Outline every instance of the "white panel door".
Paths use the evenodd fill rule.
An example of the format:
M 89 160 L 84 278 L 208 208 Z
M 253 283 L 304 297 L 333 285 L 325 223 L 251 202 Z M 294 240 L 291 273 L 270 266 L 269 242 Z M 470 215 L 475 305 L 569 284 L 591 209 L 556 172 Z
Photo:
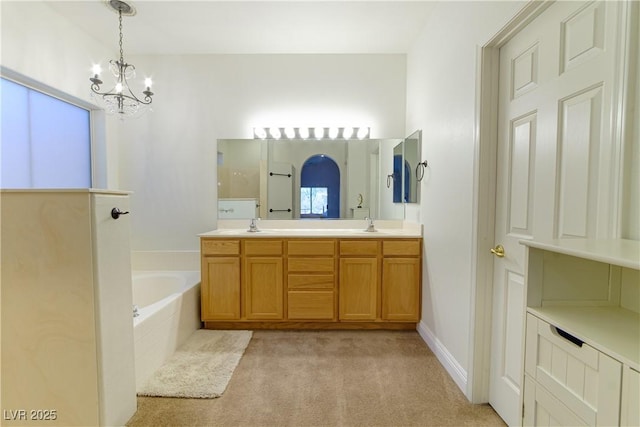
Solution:
M 509 425 L 520 425 L 522 421 L 520 393 L 523 385 L 524 275 L 525 251 L 519 239 L 563 237 L 603 237 L 610 232 L 610 212 L 612 137 L 611 109 L 615 95 L 616 57 L 616 22 L 618 18 L 618 2 L 556 2 L 500 48 L 500 66 L 495 240 L 496 250 L 504 248 L 504 256 L 494 256 L 494 267 L 490 391 L 490 403 Z

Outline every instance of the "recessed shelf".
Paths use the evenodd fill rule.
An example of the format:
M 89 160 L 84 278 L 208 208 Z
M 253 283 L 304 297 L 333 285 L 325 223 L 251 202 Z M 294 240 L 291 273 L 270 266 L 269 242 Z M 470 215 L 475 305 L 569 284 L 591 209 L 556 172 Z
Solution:
M 574 239 L 534 240 L 521 240 L 520 243 L 527 246 L 535 248 L 559 253 L 633 269 L 640 270 L 640 241 L 620 239 L 585 239 L 578 238 Z

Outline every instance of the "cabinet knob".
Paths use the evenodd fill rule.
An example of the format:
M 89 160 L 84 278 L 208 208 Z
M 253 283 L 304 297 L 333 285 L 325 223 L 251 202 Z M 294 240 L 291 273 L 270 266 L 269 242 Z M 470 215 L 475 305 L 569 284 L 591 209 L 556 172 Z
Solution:
M 490 252 L 498 257 L 502 257 L 501 258 L 505 256 L 504 247 L 500 244 L 495 247 L 496 248 L 492 248 L 491 247 Z

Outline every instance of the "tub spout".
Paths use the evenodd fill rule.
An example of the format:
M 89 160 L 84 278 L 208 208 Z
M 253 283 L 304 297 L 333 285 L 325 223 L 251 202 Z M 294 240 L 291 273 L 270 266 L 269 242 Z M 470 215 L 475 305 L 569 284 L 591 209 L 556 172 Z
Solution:
M 140 314 L 139 315 L 139 310 L 137 305 L 133 305 L 133 316 L 134 318 L 139 316 Z

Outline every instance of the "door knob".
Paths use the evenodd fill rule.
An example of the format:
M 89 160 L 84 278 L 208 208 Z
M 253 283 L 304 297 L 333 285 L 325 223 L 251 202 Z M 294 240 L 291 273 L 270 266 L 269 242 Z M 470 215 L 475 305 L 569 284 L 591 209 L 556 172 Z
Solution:
M 494 248 L 490 249 L 490 252 L 495 255 L 499 257 L 504 257 L 505 255 L 504 248 L 503 246 L 499 244 Z

